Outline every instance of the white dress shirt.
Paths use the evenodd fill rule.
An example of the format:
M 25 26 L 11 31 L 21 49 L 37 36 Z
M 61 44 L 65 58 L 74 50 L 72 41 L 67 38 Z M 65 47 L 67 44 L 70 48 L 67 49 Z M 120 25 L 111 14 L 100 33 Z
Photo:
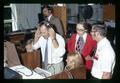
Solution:
M 113 49 L 109 41 L 107 41 L 109 40 L 105 38 L 103 39 L 97 44 L 97 48 L 93 61 L 93 65 L 91 73 L 93 77 L 95 77 L 99 79 L 102 79 L 103 72 L 109 72 L 113 73 L 113 71 L 115 64 L 115 54 Z
M 52 40 L 49 36 L 48 41 L 48 64 L 55 64 L 61 62 L 63 60 L 63 56 L 65 53 L 65 42 L 63 38 L 63 37 L 56 33 L 56 39 L 59 45 L 59 47 L 58 48 L 54 48 L 54 47 L 52 43 Z M 37 42 L 33 45 L 33 49 L 38 50 L 36 49 L 41 48 L 42 58 L 43 63 L 44 61 L 45 52 L 46 42 L 47 41 L 42 35 Z
M 52 16 L 52 14 L 47 17 L 48 21 L 50 21 L 50 19 Z

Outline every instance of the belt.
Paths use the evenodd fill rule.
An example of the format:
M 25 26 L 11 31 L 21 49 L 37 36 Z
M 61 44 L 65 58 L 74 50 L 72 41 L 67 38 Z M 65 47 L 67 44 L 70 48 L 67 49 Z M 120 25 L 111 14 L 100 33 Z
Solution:
M 46 64 L 49 65 L 54 65 L 52 64 Z
M 52 64 L 46 64 L 49 65 L 54 65 Z M 44 64 L 44 62 L 41 63 Z

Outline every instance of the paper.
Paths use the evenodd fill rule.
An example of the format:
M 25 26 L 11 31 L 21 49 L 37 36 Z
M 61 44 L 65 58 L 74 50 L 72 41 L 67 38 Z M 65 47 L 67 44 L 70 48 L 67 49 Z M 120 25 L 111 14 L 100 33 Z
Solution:
M 45 77 L 41 75 L 40 75 L 34 71 L 29 69 L 26 67 L 22 65 L 17 65 L 19 66 L 14 66 L 9 68 L 17 72 L 21 75 L 22 75 L 22 78 L 25 79 L 44 79 Z

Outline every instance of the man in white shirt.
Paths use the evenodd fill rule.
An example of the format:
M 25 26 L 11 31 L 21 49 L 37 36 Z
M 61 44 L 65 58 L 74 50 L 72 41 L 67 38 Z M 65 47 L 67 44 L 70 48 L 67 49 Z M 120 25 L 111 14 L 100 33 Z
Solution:
M 36 49 L 41 48 L 42 58 L 43 63 L 45 64 L 46 61 L 47 61 L 47 65 L 44 65 L 44 70 L 45 69 L 49 71 L 53 74 L 56 74 L 62 72 L 64 67 L 63 60 L 63 56 L 65 53 L 65 43 L 64 38 L 55 32 L 56 31 L 54 26 L 53 25 L 48 23 L 49 22 L 42 22 L 42 23 L 38 25 L 38 28 L 35 34 L 34 42 L 33 43 L 32 47 L 34 50 L 38 50 Z M 46 52 L 47 54 L 47 59 L 48 60 L 44 60 L 45 58 Z M 46 45 L 47 47 L 47 53 L 46 51 Z
M 115 64 L 115 53 L 109 41 L 106 37 L 106 27 L 103 25 L 93 25 L 91 33 L 92 37 L 97 41 L 97 47 L 95 55 L 93 57 L 93 65 L 91 73 L 93 78 L 102 79 L 111 79 L 113 72 Z

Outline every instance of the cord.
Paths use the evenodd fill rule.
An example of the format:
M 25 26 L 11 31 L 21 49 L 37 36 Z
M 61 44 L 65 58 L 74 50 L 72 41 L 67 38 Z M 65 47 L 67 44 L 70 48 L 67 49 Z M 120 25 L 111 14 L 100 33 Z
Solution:
M 65 67 L 65 73 L 68 75 L 69 79 L 74 79 L 73 75 L 71 74 L 69 70 Z
M 35 71 L 37 73 L 43 76 L 43 74 L 46 79 L 47 77 L 47 75 L 43 73 L 39 73 Z

